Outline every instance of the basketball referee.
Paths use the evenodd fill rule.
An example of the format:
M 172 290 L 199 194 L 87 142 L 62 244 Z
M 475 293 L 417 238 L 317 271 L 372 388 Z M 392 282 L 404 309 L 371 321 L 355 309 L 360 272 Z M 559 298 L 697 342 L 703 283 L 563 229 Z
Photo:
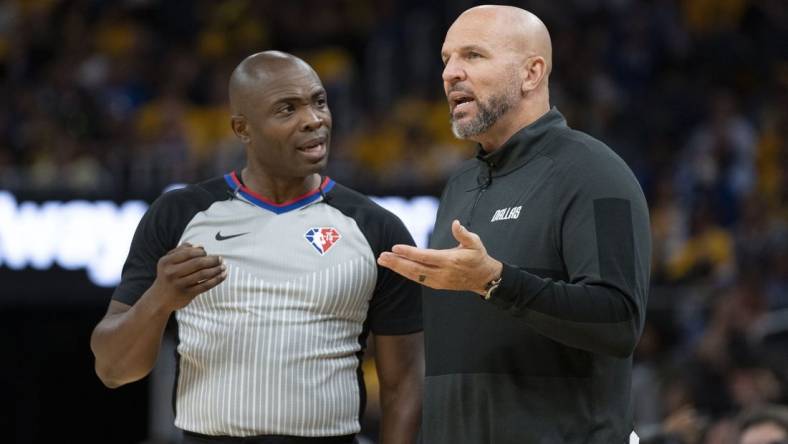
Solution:
M 234 71 L 229 82 L 232 129 L 245 146 L 248 161 L 242 170 L 162 195 L 152 205 L 137 227 L 122 275 L 107 312 L 94 330 L 91 341 L 97 375 L 107 387 L 117 387 L 146 377 L 155 363 L 166 323 L 173 316 L 177 326 L 177 378 L 174 395 L 175 425 L 184 431 L 184 443 L 269 443 L 354 443 L 366 402 L 361 367 L 368 332 L 374 333 L 382 410 L 381 443 L 413 443 L 420 419 L 423 372 L 423 347 L 420 291 L 418 285 L 376 264 L 376 256 L 398 243 L 414 243 L 400 220 L 362 195 L 319 174 L 326 164 L 330 143 L 331 115 L 322 83 L 309 64 L 289 54 L 271 51 L 248 56 Z

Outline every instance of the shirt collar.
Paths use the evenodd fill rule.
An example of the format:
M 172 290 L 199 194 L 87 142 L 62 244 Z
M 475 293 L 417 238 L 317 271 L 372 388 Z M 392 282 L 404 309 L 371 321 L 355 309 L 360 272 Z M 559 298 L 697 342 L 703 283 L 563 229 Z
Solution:
M 476 158 L 488 165 L 493 177 L 504 175 L 522 166 L 542 150 L 549 139 L 547 135 L 557 128 L 568 128 L 566 120 L 556 107 L 552 107 L 549 111 L 532 123 L 524 127 L 511 136 L 503 145 L 491 153 L 487 153 L 479 144 Z
M 237 193 L 251 203 L 257 206 L 277 214 L 282 214 L 297 209 L 301 208 L 316 201 L 330 191 L 334 187 L 335 183 L 331 178 L 325 177 L 317 188 L 291 200 L 281 203 L 277 203 L 262 196 L 245 186 L 241 180 L 241 176 L 239 172 L 233 171 L 224 175 L 225 182 L 231 188 L 233 193 Z

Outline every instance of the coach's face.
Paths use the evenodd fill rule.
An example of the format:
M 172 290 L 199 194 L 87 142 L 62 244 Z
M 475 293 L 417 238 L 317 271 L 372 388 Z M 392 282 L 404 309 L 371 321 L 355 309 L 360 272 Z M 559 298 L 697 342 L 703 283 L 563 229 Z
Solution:
M 332 120 L 327 101 L 326 91 L 316 73 L 304 64 L 293 63 L 272 74 L 263 84 L 248 93 L 252 95 L 248 101 L 251 105 L 245 113 L 247 129 L 249 134 L 248 151 L 249 160 L 256 163 L 271 176 L 287 178 L 303 178 L 318 172 L 325 167 L 328 157 Z
M 496 19 L 485 12 L 474 11 L 463 14 L 456 20 L 447 33 L 441 52 L 441 56 L 444 64 L 443 79 L 444 90 L 448 100 L 453 131 L 457 137 L 473 139 L 477 136 L 496 129 L 496 123 L 507 117 L 507 113 L 518 104 L 521 97 L 519 80 L 517 74 L 518 60 L 515 49 L 507 39 L 506 31 Z

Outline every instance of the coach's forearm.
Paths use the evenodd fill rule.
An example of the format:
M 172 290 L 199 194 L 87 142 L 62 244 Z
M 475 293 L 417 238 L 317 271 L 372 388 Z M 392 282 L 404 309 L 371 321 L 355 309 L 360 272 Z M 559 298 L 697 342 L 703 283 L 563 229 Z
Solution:
M 164 330 L 172 312 L 156 303 L 156 298 L 149 294 L 150 290 L 132 307 L 113 301 L 116 312 L 112 313 L 113 307 L 93 331 L 91 338 L 91 348 L 95 357 L 95 370 L 99 378 L 107 387 L 114 388 L 141 379 L 149 373 L 155 364 Z
M 505 264 L 503 274 L 503 284 L 489 301 L 524 321 L 537 332 L 564 345 L 612 357 L 625 358 L 631 356 L 638 341 L 643 322 L 642 310 L 639 301 L 645 301 L 645 295 L 635 293 L 638 288 L 622 289 L 600 279 L 594 282 L 572 284 L 541 277 Z

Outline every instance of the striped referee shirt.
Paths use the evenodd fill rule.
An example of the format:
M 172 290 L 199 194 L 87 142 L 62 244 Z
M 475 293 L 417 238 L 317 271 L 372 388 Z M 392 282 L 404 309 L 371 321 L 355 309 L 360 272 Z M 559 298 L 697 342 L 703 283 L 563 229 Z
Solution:
M 209 435 L 239 436 L 278 435 L 315 437 L 353 434 L 359 432 L 365 397 L 360 365 L 368 331 L 381 335 L 410 334 L 421 330 L 420 290 L 415 284 L 375 264 L 377 255 L 397 243 L 414 244 L 400 219 L 360 194 L 325 177 L 320 188 L 284 204 L 271 203 L 243 185 L 236 173 L 164 194 L 153 203 L 136 230 L 122 276 L 112 298 L 132 306 L 155 280 L 157 259 L 184 242 L 202 245 L 209 254 L 223 256 L 229 275 L 222 284 L 196 297 L 190 304 L 176 312 L 178 369 L 175 394 L 176 426 L 187 431 Z

